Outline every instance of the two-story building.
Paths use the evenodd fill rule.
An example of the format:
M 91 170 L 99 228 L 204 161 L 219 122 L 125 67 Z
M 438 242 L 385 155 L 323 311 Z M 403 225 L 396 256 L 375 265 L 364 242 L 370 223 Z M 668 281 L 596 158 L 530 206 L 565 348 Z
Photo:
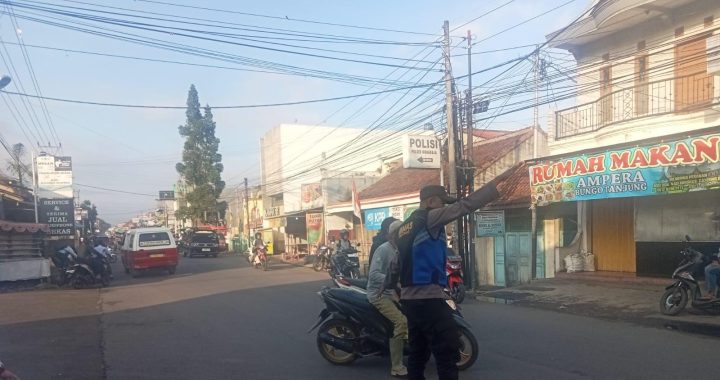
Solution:
M 556 112 L 548 143 L 549 155 L 530 167 L 531 200 L 541 209 L 575 207 L 577 219 L 548 219 L 546 226 L 560 228 L 562 223 L 575 223 L 576 236 L 557 243 L 556 268 L 563 267 L 560 247 L 576 240 L 579 249 L 594 253 L 598 270 L 634 273 L 638 275 L 667 275 L 675 268 L 685 234 L 696 240 L 696 249 L 716 252 L 720 234 L 720 38 L 720 2 L 707 0 L 598 0 L 582 19 L 548 36 L 551 47 L 568 50 L 577 60 L 577 105 Z

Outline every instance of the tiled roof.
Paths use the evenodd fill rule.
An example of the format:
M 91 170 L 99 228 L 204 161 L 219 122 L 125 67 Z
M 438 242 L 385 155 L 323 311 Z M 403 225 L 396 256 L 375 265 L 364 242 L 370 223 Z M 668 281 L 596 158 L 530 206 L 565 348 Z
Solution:
M 507 178 L 496 185 L 499 193 L 500 193 L 500 197 L 487 205 L 486 207 L 494 207 L 523 204 L 530 204 L 530 187 L 528 166 L 524 161 L 522 163 L 511 168 L 512 172 Z
M 359 195 L 361 200 L 371 199 L 416 192 L 419 192 L 420 188 L 427 185 L 440 183 L 439 169 L 423 169 L 407 168 L 399 167 L 375 183 L 361 191 Z

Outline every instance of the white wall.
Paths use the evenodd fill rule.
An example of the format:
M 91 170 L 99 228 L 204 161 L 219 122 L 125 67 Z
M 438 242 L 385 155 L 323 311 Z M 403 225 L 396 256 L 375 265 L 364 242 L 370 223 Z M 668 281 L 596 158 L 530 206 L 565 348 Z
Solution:
M 667 17 L 660 17 L 619 32 L 577 48 L 574 52 L 577 58 L 580 71 L 577 84 L 579 88 L 576 105 L 597 101 L 600 97 L 599 82 L 603 54 L 609 53 L 613 81 L 611 91 L 633 88 L 634 84 L 635 60 L 638 55 L 637 46 L 638 42 L 645 41 L 649 62 L 649 82 L 674 78 L 674 47 L 677 42 L 694 35 L 699 35 L 720 26 L 720 2 L 697 1 L 670 11 Z M 705 128 L 720 125 L 720 107 L 716 106 L 712 109 L 689 113 L 670 114 L 661 116 L 653 116 L 611 124 L 594 132 L 556 140 L 551 138 L 549 146 L 551 155 L 563 154 L 600 146 L 605 146 Z M 665 100 L 668 96 L 672 98 L 674 91 L 672 82 L 668 82 L 669 88 L 650 89 L 649 103 L 650 113 L 660 113 L 662 104 L 673 103 L 673 99 Z M 614 106 L 613 120 L 621 119 L 623 113 L 634 111 L 634 103 Z M 720 76 L 715 75 L 715 103 L 720 101 Z M 714 24 L 709 27 L 704 26 L 704 17 L 714 15 Z M 675 29 L 681 26 L 685 27 L 683 36 L 675 38 Z M 555 129 L 551 128 L 550 135 L 554 137 Z

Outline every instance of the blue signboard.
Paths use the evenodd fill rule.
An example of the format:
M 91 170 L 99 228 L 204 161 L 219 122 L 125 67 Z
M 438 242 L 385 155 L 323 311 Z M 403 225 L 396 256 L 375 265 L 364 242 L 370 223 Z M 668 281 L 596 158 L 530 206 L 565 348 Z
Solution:
M 363 210 L 364 214 L 364 219 L 365 229 L 370 230 L 380 230 L 382 221 L 386 218 L 390 216 L 390 210 L 387 206 L 382 208 L 378 208 Z
M 543 205 L 556 202 L 682 193 L 700 190 L 720 189 L 720 134 L 712 134 L 687 139 L 606 152 L 592 155 L 584 155 L 561 159 L 557 161 L 539 164 L 529 167 L 532 203 Z

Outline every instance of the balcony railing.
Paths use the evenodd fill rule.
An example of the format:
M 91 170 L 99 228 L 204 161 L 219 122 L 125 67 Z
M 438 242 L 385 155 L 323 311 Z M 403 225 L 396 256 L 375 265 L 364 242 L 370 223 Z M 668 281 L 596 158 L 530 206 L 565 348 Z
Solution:
M 635 86 L 614 91 L 602 96 L 598 100 L 562 110 L 556 111 L 555 139 L 559 140 L 565 138 L 592 132 L 614 124 L 644 118 L 674 113 L 698 111 L 713 105 L 714 88 L 712 75 L 701 73 L 687 76 L 643 83 Z

